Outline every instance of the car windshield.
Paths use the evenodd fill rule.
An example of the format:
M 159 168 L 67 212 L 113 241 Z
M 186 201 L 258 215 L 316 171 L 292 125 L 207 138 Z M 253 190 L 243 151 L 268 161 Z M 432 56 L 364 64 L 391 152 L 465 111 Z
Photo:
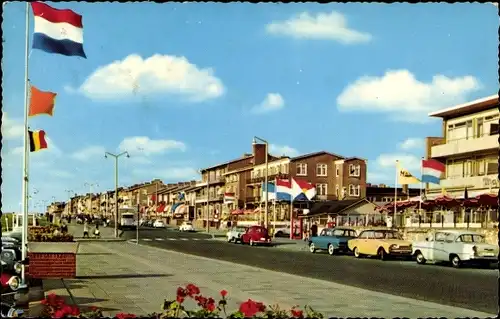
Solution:
M 458 241 L 466 243 L 485 243 L 485 236 L 477 234 L 462 234 L 458 239 Z
M 128 214 L 122 214 L 122 218 L 128 218 L 126 219 L 134 218 L 134 215 L 132 214 L 126 213 Z
M 398 232 L 394 231 L 375 231 L 374 233 L 374 237 L 377 239 L 402 239 L 401 235 Z

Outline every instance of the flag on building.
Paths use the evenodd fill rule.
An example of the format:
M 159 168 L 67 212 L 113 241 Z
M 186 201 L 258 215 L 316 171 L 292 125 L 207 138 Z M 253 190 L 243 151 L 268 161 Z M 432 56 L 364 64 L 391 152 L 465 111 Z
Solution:
M 436 160 L 431 159 L 429 160 L 422 160 L 422 182 L 425 183 L 440 184 L 440 180 L 442 176 L 445 171 L 445 165 L 442 163 Z
M 224 193 L 224 202 L 225 204 L 234 203 L 236 200 L 235 193 Z
M 300 195 L 304 194 L 307 200 L 310 200 L 316 196 L 316 189 L 314 185 L 313 184 L 303 180 L 292 178 L 291 185 L 292 192 L 292 197 L 295 201 Z
M 276 179 L 274 183 L 268 183 L 268 200 L 275 201 L 273 200 L 282 201 L 291 201 L 291 189 L 289 181 L 280 179 Z M 264 182 L 262 186 L 262 191 L 261 202 L 265 201 L 265 197 L 266 189 Z
M 397 177 L 398 184 L 405 185 L 413 184 L 417 184 L 420 183 L 420 180 L 414 176 L 407 170 L 403 168 L 399 167 L 399 164 L 398 166 L 398 179 Z
M 34 16 L 34 25 L 33 48 L 41 50 L 49 53 L 53 53 L 68 56 L 78 56 L 86 58 L 83 48 L 83 33 L 82 16 L 68 9 L 61 10 L 53 8 L 46 4 L 41 2 L 33 2 L 31 4 Z
M 30 152 L 35 152 L 40 150 L 48 148 L 47 143 L 45 137 L 45 131 L 41 130 L 38 131 L 28 131 L 29 136 L 30 148 Z
M 52 92 L 38 90 L 35 86 L 31 85 L 30 88 L 30 94 L 29 115 L 30 117 L 42 114 L 46 114 L 52 116 L 54 108 L 55 100 L 57 94 Z
M 179 192 L 177 198 L 178 196 L 178 200 L 180 201 L 184 201 L 185 199 L 185 192 Z

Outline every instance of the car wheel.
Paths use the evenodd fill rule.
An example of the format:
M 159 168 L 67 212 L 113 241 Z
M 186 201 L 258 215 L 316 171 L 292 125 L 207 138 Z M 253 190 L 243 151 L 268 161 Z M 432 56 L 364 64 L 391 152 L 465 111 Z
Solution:
M 453 267 L 456 268 L 460 268 L 462 264 L 462 262 L 458 256 L 457 255 L 453 255 L 450 257 L 450 261 Z
M 332 255 L 332 257 L 335 253 L 335 247 L 331 244 L 329 244 L 328 247 L 328 251 L 329 255 Z
M 254 246 L 254 241 L 251 239 L 250 238 L 249 244 L 250 246 Z
M 362 256 L 359 252 L 359 250 L 356 246 L 353 250 L 353 251 L 355 258 L 361 258 Z
M 233 238 L 228 236 L 227 238 L 227 242 L 230 243 L 232 242 Z
M 316 251 L 316 249 L 314 243 L 310 243 L 309 245 L 309 249 L 311 253 L 315 253 Z
M 282 231 L 278 231 L 275 235 L 277 237 L 282 237 L 283 236 L 283 232 Z
M 419 264 L 425 264 L 426 262 L 426 260 L 422 253 L 419 251 L 416 256 L 416 262 Z
M 379 248 L 378 252 L 377 253 L 377 254 L 379 258 L 379 259 L 383 261 L 387 259 L 385 251 L 383 248 Z

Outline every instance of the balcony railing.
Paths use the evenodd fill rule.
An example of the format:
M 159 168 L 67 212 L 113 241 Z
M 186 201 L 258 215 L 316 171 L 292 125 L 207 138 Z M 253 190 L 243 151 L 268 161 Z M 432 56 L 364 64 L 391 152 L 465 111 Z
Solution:
M 251 203 L 260 202 L 261 197 L 259 196 L 254 196 L 252 197 L 246 197 L 246 199 L 245 199 L 247 203 Z
M 433 146 L 431 149 L 431 157 L 436 158 L 468 153 L 498 148 L 498 134 L 493 135 L 488 135 L 478 138 L 464 139 L 449 141 L 444 144 Z
M 270 174 L 268 177 L 268 181 L 271 182 L 275 179 L 286 179 L 290 176 L 289 175 L 288 173 L 277 173 L 273 174 Z M 261 183 L 265 181 L 265 176 L 258 176 L 260 177 L 256 177 L 248 179 L 246 181 L 247 184 L 252 184 Z

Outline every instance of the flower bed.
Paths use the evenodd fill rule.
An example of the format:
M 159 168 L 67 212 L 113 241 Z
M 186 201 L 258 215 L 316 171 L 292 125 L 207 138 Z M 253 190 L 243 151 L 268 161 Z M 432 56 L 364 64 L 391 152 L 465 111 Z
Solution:
M 180 318 L 226 318 L 230 319 L 243 318 L 295 318 L 299 319 L 312 318 L 322 319 L 323 315 L 315 311 L 310 307 L 306 306 L 302 309 L 296 306 L 288 310 L 280 309 L 278 305 L 270 306 L 266 306 L 262 303 L 250 299 L 240 304 L 237 311 L 229 312 L 226 308 L 228 291 L 222 290 L 218 301 L 211 297 L 202 295 L 199 288 L 193 284 L 188 284 L 187 286 L 177 288 L 176 300 L 165 300 L 162 308 L 162 312 L 148 315 L 148 317 L 160 319 L 175 317 Z M 82 311 L 76 306 L 67 305 L 62 298 L 54 294 L 50 294 L 41 302 L 44 306 L 42 317 L 49 318 L 64 318 L 69 317 L 86 318 L 90 319 L 103 317 L 102 311 L 95 307 L 91 307 L 86 311 Z M 185 300 L 189 298 L 197 302 L 198 309 L 187 309 L 184 305 Z M 136 318 L 138 315 L 126 313 L 118 313 L 114 317 L 120 319 Z
M 37 226 L 29 227 L 28 232 L 28 242 L 73 242 L 74 240 L 72 235 L 68 234 L 57 233 L 56 231 L 58 228 L 52 225 L 48 226 Z

